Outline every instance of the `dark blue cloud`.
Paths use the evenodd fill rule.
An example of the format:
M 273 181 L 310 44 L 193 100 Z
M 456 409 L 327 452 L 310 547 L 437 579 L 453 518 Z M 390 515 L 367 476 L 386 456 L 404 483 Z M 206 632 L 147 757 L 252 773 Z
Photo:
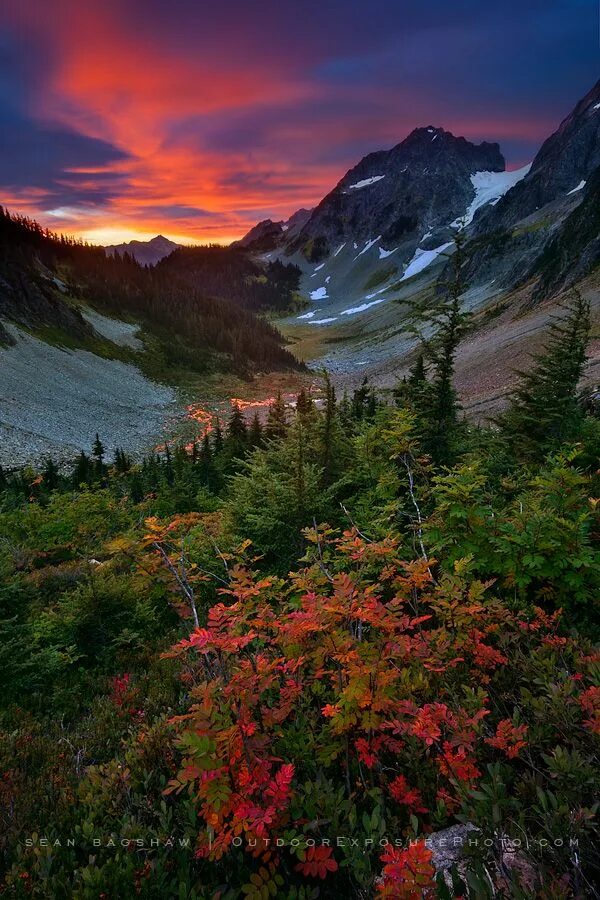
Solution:
M 23 44 L 7 30 L 0 34 L 0 184 L 1 189 L 18 192 L 26 188 L 48 191 L 48 203 L 58 206 L 104 203 L 124 186 L 124 173 L 95 171 L 91 174 L 69 170 L 77 169 L 100 170 L 106 166 L 124 161 L 131 156 L 106 141 L 90 137 L 52 123 L 46 123 L 27 114 L 27 109 L 35 93 L 43 89 L 44 72 L 49 58 L 42 45 L 33 53 L 24 52 Z
M 107 142 L 57 127 L 47 126 L 5 110 L 0 113 L 3 135 L 0 145 L 0 169 L 2 185 L 6 188 L 20 189 L 30 187 L 47 189 L 53 199 L 61 205 L 71 204 L 82 200 L 89 202 L 102 202 L 115 193 L 124 182 L 125 173 L 95 171 L 91 173 L 71 171 L 75 169 L 93 170 L 124 161 L 129 156 Z M 87 188 L 90 182 L 95 185 Z
M 233 209 L 232 192 L 240 190 L 240 211 L 262 203 L 267 214 L 271 197 L 279 215 L 287 193 L 291 212 L 294 204 L 311 205 L 329 187 L 365 153 L 398 143 L 415 126 L 433 123 L 475 140 L 498 140 L 510 165 L 530 160 L 541 143 L 600 75 L 599 0 L 507 0 L 502 4 L 468 0 L 324 0 L 259 0 L 227 0 L 211 5 L 185 0 L 53 0 L 44 25 L 38 27 L 40 0 L 19 0 L 24 17 L 6 15 L 7 27 L 0 30 L 0 188 L 47 190 L 54 206 L 94 206 L 98 208 L 122 197 L 139 222 L 144 214 L 185 223 L 219 218 L 206 197 L 218 189 L 227 195 L 222 208 Z M 115 43 L 122 54 L 142 48 L 141 66 L 168 67 L 164 80 L 183 62 L 181 81 L 173 80 L 174 111 L 162 112 L 160 139 L 163 158 L 185 159 L 192 171 L 182 172 L 182 190 L 160 169 L 153 168 L 152 150 L 138 168 L 125 164 L 136 160 L 135 128 L 125 130 L 132 143 L 120 149 L 112 143 L 97 107 L 81 117 L 104 141 L 39 118 L 52 72 L 58 70 L 72 47 L 82 48 L 75 13 L 84 13 L 92 27 L 86 39 L 94 41 L 95 15 L 109 22 L 119 41 L 94 44 L 96 69 L 118 64 Z M 249 102 L 202 103 L 232 70 L 255 79 L 264 91 Z M 188 92 L 191 86 L 199 92 L 185 104 L 177 107 L 177 86 Z M 66 120 L 85 127 L 73 114 L 76 102 Z M 157 187 L 153 177 L 157 170 L 163 182 Z M 97 170 L 89 175 L 69 169 Z

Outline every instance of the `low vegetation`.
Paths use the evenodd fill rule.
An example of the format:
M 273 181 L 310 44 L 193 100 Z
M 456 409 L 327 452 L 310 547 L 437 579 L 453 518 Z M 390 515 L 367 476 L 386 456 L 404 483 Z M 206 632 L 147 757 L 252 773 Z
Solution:
M 434 312 L 437 329 L 408 379 L 397 385 L 394 404 L 385 404 L 368 384 L 341 400 L 327 381 L 320 405 L 302 391 L 292 412 L 278 397 L 265 422 L 246 421 L 237 407 L 223 427 L 216 421 L 199 444 L 169 448 L 134 465 L 121 450 L 108 461 L 101 440 L 66 474 L 49 461 L 44 470 L 0 474 L 0 670 L 3 687 L 0 716 L 0 841 L 6 897 L 146 898 L 327 897 L 593 897 L 598 878 L 598 735 L 600 731 L 600 656 L 593 642 L 598 637 L 600 422 L 577 394 L 589 328 L 587 304 L 576 296 L 501 420 L 488 428 L 471 428 L 461 418 L 452 383 L 453 359 L 464 322 L 451 289 Z M 427 836 L 460 822 L 476 829 L 459 867 L 437 874 Z M 506 840 L 518 848 L 507 860 Z

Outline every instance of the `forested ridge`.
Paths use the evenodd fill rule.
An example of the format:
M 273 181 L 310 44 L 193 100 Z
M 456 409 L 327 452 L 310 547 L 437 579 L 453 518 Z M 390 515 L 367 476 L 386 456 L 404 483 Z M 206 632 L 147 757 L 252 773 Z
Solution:
M 100 436 L 66 473 L 49 460 L 44 469 L 0 474 L 0 681 L 0 842 L 4 897 L 152 898 L 321 897 L 594 897 L 599 874 L 597 813 L 600 700 L 598 638 L 600 425 L 594 402 L 579 393 L 589 331 L 589 305 L 575 293 L 548 334 L 547 346 L 521 380 L 504 415 L 487 427 L 473 427 L 461 415 L 453 383 L 454 354 L 466 326 L 457 291 L 451 285 L 428 316 L 435 326 L 409 376 L 386 398 L 366 383 L 354 395 L 338 397 L 326 377 L 320 401 L 302 391 L 293 410 L 277 397 L 265 422 L 245 420 L 239 408 L 190 447 L 172 446 L 135 464 L 121 451 L 107 460 Z M 459 865 L 437 875 L 427 837 L 460 822 L 478 830 Z M 520 842 L 514 854 L 502 852 L 505 838 Z
M 268 322 L 254 313 L 261 310 L 286 308 L 293 302 L 300 275 L 294 266 L 270 265 L 262 268 L 251 261 L 242 251 L 216 247 L 182 249 L 156 267 L 140 267 L 130 255 L 107 257 L 105 249 L 47 231 L 35 221 L 0 210 L 0 275 L 3 287 L 0 299 L 0 317 L 29 327 L 48 326 L 61 328 L 71 335 L 82 337 L 91 330 L 81 316 L 77 304 L 84 303 L 109 315 L 135 318 L 158 338 L 167 366 L 185 365 L 198 372 L 231 370 L 245 376 L 257 371 L 299 368 L 296 359 L 284 348 L 282 335 Z

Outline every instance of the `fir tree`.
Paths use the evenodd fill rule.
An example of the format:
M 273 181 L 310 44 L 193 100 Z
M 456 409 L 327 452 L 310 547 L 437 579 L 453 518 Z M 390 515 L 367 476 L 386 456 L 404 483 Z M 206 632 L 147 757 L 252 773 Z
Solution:
M 59 485 L 59 471 L 55 462 L 50 458 L 48 458 L 43 469 L 43 482 L 48 491 L 56 490 Z
M 284 437 L 286 433 L 288 425 L 286 406 L 280 391 L 279 391 L 275 400 L 269 408 L 266 426 L 266 434 L 271 439 L 280 439 Z
M 421 423 L 423 447 L 436 465 L 446 465 L 452 462 L 456 452 L 459 407 L 453 381 L 456 353 L 469 321 L 470 316 L 462 311 L 461 297 L 464 290 L 462 277 L 464 237 L 460 233 L 455 236 L 455 250 L 451 260 L 452 278 L 443 284 L 440 297 L 433 306 L 418 313 L 416 319 L 416 330 L 421 338 L 423 349 L 430 364 L 430 379 L 424 383 L 424 364 L 418 363 L 412 374 L 413 388 L 417 388 L 415 395 L 417 411 Z
M 216 485 L 216 475 L 213 463 L 213 455 L 208 430 L 203 437 L 198 459 L 198 464 L 200 468 L 201 478 L 203 485 L 210 490 L 215 489 Z
M 590 304 L 577 290 L 563 306 L 566 316 L 552 320 L 548 342 L 544 349 L 535 359 L 533 368 L 527 373 L 520 373 L 520 382 L 514 393 L 510 407 L 498 420 L 502 434 L 514 455 L 526 461 L 539 462 L 550 452 L 566 442 L 577 440 L 584 417 L 584 411 L 578 397 L 578 385 L 584 371 L 590 328 Z
M 297 414 L 301 419 L 306 420 L 314 410 L 314 404 L 312 399 L 306 392 L 304 388 L 297 394 L 296 409 Z
M 222 427 L 219 419 L 217 417 L 216 421 L 213 434 L 213 451 L 215 456 L 218 457 L 222 454 L 223 450 L 224 443 Z
M 255 412 L 248 432 L 248 443 L 250 448 L 256 448 L 261 446 L 263 442 L 263 429 L 257 412 Z
M 93 469 L 93 465 L 91 461 L 82 450 L 79 456 L 78 456 L 72 476 L 73 485 L 76 489 L 82 484 L 87 484 L 91 481 Z
M 172 460 L 172 456 L 169 445 L 166 443 L 165 452 L 165 457 L 163 467 L 163 471 L 165 479 L 168 485 L 172 486 L 174 482 L 174 473 Z
M 126 474 L 131 468 L 131 459 L 122 448 L 116 448 L 114 456 L 114 467 L 118 474 Z
M 95 438 L 92 448 L 92 456 L 94 460 L 94 468 L 95 476 L 100 479 L 104 476 L 106 469 L 104 463 L 105 448 L 100 439 L 97 432 Z
M 130 499 L 135 504 L 141 503 L 144 498 L 143 482 L 139 472 L 135 471 L 133 474 L 130 481 Z

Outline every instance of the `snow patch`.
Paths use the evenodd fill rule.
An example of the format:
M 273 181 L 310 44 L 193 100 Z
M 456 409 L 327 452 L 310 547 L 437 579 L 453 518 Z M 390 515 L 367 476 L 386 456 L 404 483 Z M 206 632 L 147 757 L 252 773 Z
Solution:
M 316 325 L 327 324 L 336 321 L 336 317 L 328 317 L 330 318 L 326 318 L 317 320 L 316 319 L 311 321 L 310 324 L 312 325 Z
M 377 296 L 387 291 L 388 287 L 386 286 L 372 293 L 366 295 L 366 300 L 371 300 L 372 298 Z
M 301 315 L 297 316 L 297 319 L 301 320 L 308 319 L 312 319 L 315 315 L 317 311 L 313 310 Z
M 345 242 L 341 244 L 334 253 L 333 256 L 336 257 L 337 257 L 342 250 L 343 250 L 346 245 L 346 242 Z
M 311 276 L 311 278 L 315 276 L 316 273 L 322 269 L 325 265 L 325 263 L 319 264 L 321 265 L 316 266 Z
M 581 180 L 579 184 L 574 188 L 567 193 L 567 196 L 578 192 L 582 190 L 586 185 L 586 180 Z
M 353 315 L 364 311 L 374 306 L 385 302 L 387 298 L 380 298 L 380 299 L 369 302 L 364 303 L 358 306 L 354 307 L 341 311 L 340 315 Z
M 531 167 L 531 163 L 517 170 L 501 172 L 479 171 L 470 176 L 475 193 L 475 197 L 467 209 L 464 217 L 454 221 L 450 227 L 461 228 L 465 227 L 471 223 L 478 209 L 493 201 L 497 201 L 503 196 L 529 173 Z
M 311 300 L 320 300 L 328 298 L 327 289 L 325 285 L 315 290 L 310 293 Z
M 330 281 L 331 279 L 331 276 L 330 275 L 325 278 L 325 282 L 326 286 Z
M 363 249 L 356 256 L 353 261 L 354 261 L 369 250 L 369 249 L 381 239 L 382 235 L 372 239 L 367 240 Z
M 350 190 L 355 190 L 360 189 L 373 184 L 385 178 L 385 175 L 377 175 L 360 181 L 356 183 L 348 186 Z
M 391 250 L 387 250 L 382 247 L 379 247 L 379 259 L 384 259 L 390 256 L 397 251 L 398 247 Z
M 597 110 L 600 109 L 600 103 L 594 105 L 593 110 Z
M 451 241 L 431 250 L 427 250 L 417 249 L 413 257 L 400 280 L 404 281 L 420 273 L 437 259 L 437 257 L 450 247 L 453 246 L 453 242 Z

